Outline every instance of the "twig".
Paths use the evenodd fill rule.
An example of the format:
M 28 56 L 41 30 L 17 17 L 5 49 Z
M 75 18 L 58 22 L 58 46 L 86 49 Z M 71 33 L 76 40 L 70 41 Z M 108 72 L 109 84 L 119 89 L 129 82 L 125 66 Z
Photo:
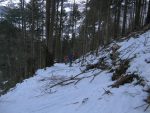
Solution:
M 149 105 L 145 108 L 144 112 L 148 109 L 150 105 Z
M 110 91 L 103 88 L 105 92 L 104 93 L 102 96 L 106 94 L 108 95 L 112 95 L 112 91 L 111 93 Z
M 142 107 L 148 104 L 144 104 L 139 106 L 138 106 L 133 109 L 136 109 Z
M 101 72 L 95 73 L 96 74 L 92 75 L 93 77 L 90 81 L 91 84 L 92 82 L 95 78 L 97 76 L 102 72 L 104 71 L 99 71 Z

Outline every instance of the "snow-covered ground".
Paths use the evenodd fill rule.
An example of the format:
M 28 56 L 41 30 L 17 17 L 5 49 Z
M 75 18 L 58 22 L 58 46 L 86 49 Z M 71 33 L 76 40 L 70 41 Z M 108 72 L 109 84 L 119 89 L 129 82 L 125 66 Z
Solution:
M 121 46 L 119 50 L 120 54 L 120 58 L 124 59 L 128 58 L 132 58 L 132 61 L 130 62 L 130 66 L 126 72 L 136 72 L 146 80 L 146 85 L 145 87 L 138 85 L 135 86 L 134 83 L 126 84 L 118 88 L 114 88 L 108 87 L 115 82 L 111 80 L 112 74 L 107 71 L 103 71 L 99 69 L 94 70 L 90 70 L 85 73 L 79 75 L 78 77 L 86 77 L 77 83 L 73 83 L 68 85 L 61 86 L 57 85 L 51 88 L 52 85 L 57 83 L 63 80 L 63 81 L 75 76 L 82 72 L 86 68 L 80 66 L 80 63 L 74 64 L 71 68 L 67 65 L 63 64 L 56 64 L 52 67 L 47 68 L 46 70 L 40 68 L 36 73 L 34 77 L 28 79 L 23 81 L 23 83 L 17 84 L 15 88 L 11 89 L 8 93 L 0 97 L 0 113 L 150 113 L 150 108 L 143 112 L 147 106 L 137 107 L 146 104 L 143 100 L 147 98 L 147 93 L 143 91 L 150 83 L 150 49 L 150 32 L 147 32 L 137 38 L 131 38 L 122 42 L 116 43 Z M 99 51 L 99 56 L 91 55 L 87 55 L 87 59 L 85 64 L 93 63 L 97 62 L 99 58 L 106 55 L 108 63 L 112 64 L 109 58 L 109 52 L 110 54 L 109 48 L 104 50 Z M 95 74 L 99 73 L 92 82 L 93 77 L 88 77 Z M 110 91 L 110 93 L 106 95 L 106 91 Z

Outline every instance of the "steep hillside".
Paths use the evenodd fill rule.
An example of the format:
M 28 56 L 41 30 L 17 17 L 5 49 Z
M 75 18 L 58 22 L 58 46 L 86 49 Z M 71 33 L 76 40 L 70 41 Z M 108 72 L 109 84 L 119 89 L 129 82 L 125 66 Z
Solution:
M 40 69 L 36 72 L 35 76 L 29 79 L 24 80 L 24 82 L 20 84 L 17 84 L 15 88 L 11 89 L 8 93 L 0 97 L 0 113 L 149 113 L 150 97 L 149 91 L 150 79 L 149 72 L 150 74 L 150 31 L 148 31 L 141 35 L 137 35 L 133 38 L 127 39 L 121 42 L 115 42 L 111 44 L 105 48 L 101 48 L 97 51 L 89 53 L 83 57 L 75 61 L 72 67 L 69 67 L 69 65 L 61 64 L 56 64 L 52 67 L 44 69 Z

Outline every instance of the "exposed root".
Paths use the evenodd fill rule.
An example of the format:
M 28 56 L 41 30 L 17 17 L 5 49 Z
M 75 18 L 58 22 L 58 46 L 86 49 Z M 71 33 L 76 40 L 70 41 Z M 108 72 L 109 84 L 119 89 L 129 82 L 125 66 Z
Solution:
M 134 78 L 135 79 L 138 81 L 133 85 L 143 85 L 141 86 L 146 85 L 142 82 L 145 81 L 140 77 L 138 77 L 140 76 L 134 73 L 131 74 L 123 75 L 118 78 L 116 82 L 112 85 L 110 86 L 113 87 L 117 87 L 117 89 L 120 85 L 124 85 L 124 84 L 133 82 Z
M 123 85 L 127 83 L 131 83 L 133 80 L 133 76 L 128 75 L 126 76 L 121 76 L 115 83 L 111 85 L 112 88 L 117 87 L 117 88 L 121 85 Z

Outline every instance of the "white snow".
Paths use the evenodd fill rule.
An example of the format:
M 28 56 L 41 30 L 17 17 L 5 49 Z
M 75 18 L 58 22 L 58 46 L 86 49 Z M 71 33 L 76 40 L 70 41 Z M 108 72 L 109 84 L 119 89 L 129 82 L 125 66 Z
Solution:
M 84 80 L 79 81 L 76 85 L 72 84 L 64 86 L 58 86 L 50 88 L 51 85 L 59 82 L 62 80 L 66 80 L 67 78 L 72 77 L 80 73 L 86 67 L 81 67 L 79 62 L 75 64 L 74 63 L 72 68 L 67 65 L 63 64 L 56 64 L 52 67 L 45 68 L 46 70 L 42 69 L 38 69 L 34 77 L 24 80 L 23 83 L 18 83 L 15 88 L 11 89 L 8 93 L 0 97 L 0 113 L 150 113 L 150 108 L 145 111 L 146 106 L 138 107 L 146 103 L 143 100 L 147 98 L 147 93 L 142 90 L 146 88 L 146 86 L 144 87 L 137 85 L 135 87 L 134 83 L 128 84 L 123 85 L 118 88 L 107 87 L 115 82 L 111 80 L 112 73 L 98 69 L 96 70 L 90 70 L 86 73 L 80 75 L 79 77 L 86 77 L 92 75 L 96 73 L 101 72 L 91 83 L 92 77 L 83 79 Z M 150 85 L 150 74 L 149 76 L 150 70 L 150 63 L 145 62 L 150 60 L 150 40 L 149 36 L 150 34 L 150 30 L 137 38 L 131 38 L 122 42 L 116 43 L 121 46 L 119 50 L 120 54 L 120 58 L 124 59 L 128 58 L 132 58 L 128 72 L 136 72 L 140 74 L 147 81 L 147 85 Z M 98 56 L 95 55 L 87 54 L 86 59 L 85 65 L 91 63 L 95 63 L 103 56 L 107 56 L 107 61 L 111 66 L 111 61 L 109 57 L 110 49 L 109 49 L 112 44 L 106 49 L 99 48 Z M 112 94 L 106 95 L 104 90 L 109 90 Z M 81 59 L 79 59 L 75 62 L 77 62 Z
M 75 2 L 77 4 L 82 4 L 86 2 L 86 0 L 68 0 L 69 3 L 74 3 Z

